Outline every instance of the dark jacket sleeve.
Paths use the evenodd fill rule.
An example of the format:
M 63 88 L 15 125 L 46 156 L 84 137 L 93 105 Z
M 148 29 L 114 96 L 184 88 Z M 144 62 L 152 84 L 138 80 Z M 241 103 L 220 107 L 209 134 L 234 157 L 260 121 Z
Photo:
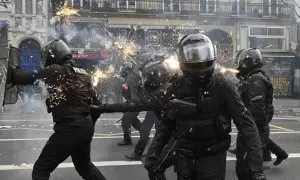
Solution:
M 239 132 L 242 136 L 246 146 L 247 150 L 247 156 L 249 160 L 249 167 L 251 171 L 261 171 L 263 163 L 262 158 L 262 148 L 257 128 L 255 123 L 251 115 L 242 102 L 238 92 L 237 86 L 232 82 L 230 80 L 223 77 L 222 79 L 222 83 L 220 83 L 220 87 L 221 95 L 230 114 Z
M 59 71 L 59 66 L 57 65 L 52 65 L 47 67 L 46 67 L 39 70 L 30 71 L 22 70 L 24 69 L 19 69 L 13 70 L 12 75 L 12 81 L 17 85 L 29 85 L 33 84 L 35 80 L 40 79 L 44 79 L 53 74 L 56 70 Z
M 163 102 L 164 102 L 161 109 L 162 113 L 161 118 L 158 122 L 155 127 L 156 129 L 155 135 L 152 142 L 148 150 L 147 157 L 150 158 L 158 158 L 163 148 L 167 143 L 172 136 L 173 131 L 175 130 L 176 124 L 175 120 L 168 119 L 167 114 L 168 108 L 166 105 L 169 99 L 170 100 L 171 99 L 174 91 L 173 88 L 175 88 L 171 85 L 166 92 L 166 94 L 163 98 Z
M 267 114 L 267 109 L 265 101 L 267 92 L 266 79 L 262 76 L 264 75 L 257 74 L 253 74 L 255 75 L 250 76 L 248 80 L 248 85 L 247 92 L 249 101 L 249 105 L 246 105 L 248 110 L 249 110 L 255 121 L 258 125 L 262 124 L 262 125 L 266 124 L 267 121 L 268 123 Z

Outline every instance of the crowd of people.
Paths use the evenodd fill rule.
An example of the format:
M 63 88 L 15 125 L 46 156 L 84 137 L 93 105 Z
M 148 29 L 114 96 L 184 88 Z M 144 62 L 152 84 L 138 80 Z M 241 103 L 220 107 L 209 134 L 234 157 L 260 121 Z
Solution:
M 117 144 L 122 146 L 133 145 L 130 135 L 131 125 L 140 132 L 140 138 L 132 154 L 124 155 L 130 160 L 141 160 L 149 138 L 151 128 L 155 124 L 155 135 L 145 156 L 144 165 L 148 172 L 149 180 L 166 180 L 164 173 L 167 168 L 173 166 L 179 180 L 224 180 L 226 175 L 226 156 L 231 143 L 231 123 L 232 119 L 238 130 L 237 149 L 230 151 L 236 154 L 236 173 L 239 180 L 266 180 L 262 161 L 270 161 L 270 151 L 278 157 L 273 165 L 278 165 L 284 160 L 288 158 L 288 154 L 269 138 L 270 131 L 269 124 L 272 119 L 274 111 L 273 104 L 273 88 L 269 78 L 262 69 L 263 63 L 260 51 L 255 48 L 242 49 L 237 55 L 235 61 L 239 83 L 234 83 L 232 77 L 220 72 L 216 69 L 217 57 L 217 50 L 209 38 L 202 34 L 189 34 L 182 37 L 178 44 L 177 54 L 181 72 L 173 71 L 164 60 L 164 57 L 155 57 L 150 61 L 138 67 L 131 63 L 125 65 L 120 74 L 124 79 L 120 86 L 125 101 L 113 104 L 103 104 L 99 100 L 90 81 L 89 73 L 74 63 L 71 58 L 71 49 L 61 40 L 57 39 L 50 42 L 42 48 L 42 57 L 44 64 L 44 68 L 31 72 L 18 69 L 12 69 L 11 81 L 15 84 L 31 84 L 37 79 L 44 79 L 48 87 L 49 96 L 46 101 L 48 112 L 52 113 L 54 124 L 54 132 L 47 142 L 33 168 L 32 180 L 46 180 L 58 165 L 70 156 L 77 171 L 83 179 L 92 180 L 102 180 L 106 179 L 100 171 L 92 164 L 90 156 L 90 149 L 96 121 L 107 108 L 111 107 L 111 112 L 125 112 L 121 120 L 125 139 Z M 145 119 L 142 123 L 138 118 L 139 111 L 147 111 Z M 112 107 L 118 107 L 115 111 Z

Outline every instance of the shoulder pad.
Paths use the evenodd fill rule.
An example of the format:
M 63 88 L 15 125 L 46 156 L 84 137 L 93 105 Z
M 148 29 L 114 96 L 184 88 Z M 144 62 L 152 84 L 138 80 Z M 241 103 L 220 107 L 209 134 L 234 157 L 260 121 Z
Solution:
M 216 83 L 221 84 L 219 85 L 229 86 L 233 86 L 238 85 L 239 82 L 238 77 L 237 79 L 235 75 L 233 75 L 220 73 L 216 73 L 215 78 L 216 76 Z
M 259 72 L 251 74 L 248 78 L 250 80 L 260 80 L 264 82 L 268 82 L 269 80 L 269 78 L 261 72 Z

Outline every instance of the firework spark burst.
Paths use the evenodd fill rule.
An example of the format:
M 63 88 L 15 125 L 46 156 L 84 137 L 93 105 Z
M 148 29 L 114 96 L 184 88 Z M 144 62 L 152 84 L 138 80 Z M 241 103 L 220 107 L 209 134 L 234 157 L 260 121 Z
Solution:
M 50 20 L 51 24 L 58 23 L 69 25 L 70 23 L 70 18 L 73 16 L 79 16 L 78 12 L 80 11 L 69 6 L 67 5 L 69 4 L 65 3 L 61 5 L 55 10 L 57 10 L 56 15 L 57 16 L 55 16 Z
M 165 60 L 165 61 L 172 70 L 174 70 L 179 71 L 180 69 L 179 62 L 176 55 L 173 55 L 171 56 Z
M 136 46 L 132 41 L 126 42 L 117 41 L 115 42 L 114 43 L 114 44 L 117 48 L 121 56 L 124 60 L 133 60 L 133 56 L 137 55 L 136 54 Z
M 216 70 L 217 70 L 221 73 L 225 74 L 226 73 L 232 74 L 236 74 L 240 72 L 236 69 L 230 68 L 226 68 L 222 66 L 219 64 L 216 65 Z
M 112 76 L 115 70 L 114 66 L 112 65 L 110 65 L 107 69 L 103 71 L 104 70 L 96 69 L 92 74 L 92 80 L 93 86 L 97 86 L 98 84 L 103 82 L 108 78 Z

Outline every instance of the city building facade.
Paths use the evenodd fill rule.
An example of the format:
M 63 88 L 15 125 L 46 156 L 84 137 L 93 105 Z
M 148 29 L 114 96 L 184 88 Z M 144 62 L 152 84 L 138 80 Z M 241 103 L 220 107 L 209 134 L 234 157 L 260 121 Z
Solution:
M 115 37 L 124 37 L 133 41 L 140 47 L 150 52 L 160 49 L 172 49 L 182 35 L 189 33 L 201 32 L 209 36 L 218 48 L 218 59 L 220 63 L 228 66 L 232 66 L 235 53 L 243 48 L 256 47 L 262 51 L 266 65 L 266 69 L 271 75 L 275 89 L 276 96 L 293 96 L 293 90 L 294 66 L 295 60 L 294 56 L 290 51 L 290 44 L 297 39 L 297 30 L 295 14 L 295 6 L 291 0 L 280 1 L 282 0 L 68 0 L 69 5 L 78 10 L 80 15 L 73 18 L 73 22 L 79 24 L 77 29 L 83 30 L 91 36 L 93 33 L 102 35 L 98 39 L 92 36 L 93 39 L 97 39 L 97 43 L 91 43 L 84 38 L 74 36 L 71 40 L 74 47 L 86 52 L 81 54 L 85 59 L 89 59 L 91 49 L 98 49 L 104 46 L 99 41 L 103 43 L 105 40 L 101 39 L 107 31 Z M 100 54 L 97 58 L 101 58 L 101 53 L 97 52 L 96 54 Z
M 9 18 L 11 11 L 11 3 L 7 2 L 8 3 L 0 3 L 0 66 L 4 65 L 7 59 L 8 55 L 8 49 L 7 51 L 8 45 L 8 32 L 9 22 Z
M 40 61 L 40 50 L 43 45 L 47 40 L 48 13 L 49 0 L 14 0 L 11 6 L 10 25 L 8 36 L 10 42 L 9 44 L 20 49 L 20 65 L 22 68 L 31 70 L 39 68 L 41 66 Z

